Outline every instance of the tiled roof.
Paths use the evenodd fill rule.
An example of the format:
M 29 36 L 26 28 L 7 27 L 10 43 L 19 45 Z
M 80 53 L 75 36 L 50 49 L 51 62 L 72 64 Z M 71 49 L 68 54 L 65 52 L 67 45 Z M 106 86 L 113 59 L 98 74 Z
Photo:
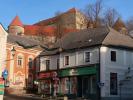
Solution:
M 64 50 L 62 51 L 77 49 L 78 47 L 78 49 L 87 47 L 91 46 L 100 45 L 102 44 L 102 42 L 108 33 L 109 32 L 108 28 L 91 28 L 89 29 L 85 29 L 77 32 L 73 32 L 66 35 L 55 44 L 54 48 L 61 48 Z M 60 51 L 58 50 L 53 50 L 53 53 L 52 51 L 42 52 L 41 55 L 51 55 L 55 53 L 57 53 Z
M 52 51 L 42 52 L 41 55 L 52 55 L 56 53 L 59 53 L 59 48 L 62 48 L 63 51 L 78 49 L 91 47 L 94 46 L 98 46 L 102 45 L 114 47 L 128 49 L 126 48 L 131 49 L 133 49 L 133 37 L 132 39 L 129 35 L 125 35 L 120 33 L 109 27 L 101 27 L 99 28 L 93 28 L 82 30 L 78 32 L 76 32 L 70 33 L 66 35 L 60 40 L 55 44 L 54 48 L 58 48 L 57 50 L 53 50 L 53 53 Z
M 95 28 L 85 29 L 78 32 L 76 32 L 70 33 L 65 36 L 59 41 L 55 44 L 55 47 L 60 47 L 66 50 L 71 49 L 81 48 L 89 46 L 99 45 L 103 43 L 102 42 L 108 33 L 109 32 L 108 28 L 102 27 L 100 28 Z
M 39 42 L 32 39 L 27 38 L 23 36 L 21 36 L 9 34 L 7 38 L 7 43 L 10 43 L 17 44 L 25 48 L 32 48 L 40 45 L 40 43 Z
M 51 36 L 55 36 L 57 30 L 55 26 L 44 26 L 30 25 L 26 25 L 24 26 L 25 32 L 24 34 L 27 35 L 40 35 Z M 68 34 L 66 33 L 78 31 L 77 29 L 71 29 L 66 28 L 62 29 L 63 31 L 63 35 Z
M 16 16 L 12 21 L 10 25 L 8 26 L 19 26 L 23 27 L 23 25 L 18 16 Z

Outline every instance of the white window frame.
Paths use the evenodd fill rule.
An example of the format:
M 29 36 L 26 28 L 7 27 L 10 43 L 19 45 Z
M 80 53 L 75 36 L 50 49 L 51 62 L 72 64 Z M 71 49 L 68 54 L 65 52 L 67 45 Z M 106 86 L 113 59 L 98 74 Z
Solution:
M 117 62 L 117 51 L 115 50 L 110 50 L 110 61 L 113 62 Z M 116 59 L 115 57 L 116 60 L 115 61 L 111 60 L 111 52 L 115 52 L 116 54 Z
M 71 56 L 67 55 L 64 56 L 64 66 L 69 66 L 70 64 L 70 57 Z M 68 64 L 66 64 L 66 59 L 65 58 L 68 56 Z
M 91 57 L 92 53 L 89 51 L 85 51 L 84 54 L 84 63 L 89 63 L 91 62 Z M 89 61 L 87 62 L 86 59 L 86 53 L 90 52 L 88 53 L 90 53 Z

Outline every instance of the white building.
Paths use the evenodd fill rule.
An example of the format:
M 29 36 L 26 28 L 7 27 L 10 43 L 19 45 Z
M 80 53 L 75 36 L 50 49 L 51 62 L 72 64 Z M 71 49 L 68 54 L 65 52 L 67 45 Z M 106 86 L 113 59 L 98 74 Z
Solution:
M 48 73 L 53 72 L 51 71 L 58 73 L 59 82 L 58 84 L 57 91 L 55 91 L 63 94 L 67 94 L 70 97 L 75 97 L 73 96 L 80 97 L 89 98 L 93 100 L 99 100 L 100 98 L 103 100 L 118 100 L 121 98 L 125 100 L 127 100 L 127 98 L 132 98 L 133 100 L 133 85 L 132 87 L 133 79 L 133 61 L 132 63 L 133 57 L 133 40 L 130 36 L 122 34 L 121 34 L 110 28 L 106 27 L 103 27 L 99 28 L 82 30 L 81 32 L 71 33 L 62 38 L 61 40 L 56 43 L 55 48 L 58 48 L 56 49 L 50 50 L 46 52 L 46 51 L 41 53 L 40 73 L 38 74 L 45 80 L 46 76 L 51 79 L 51 84 L 49 87 L 50 91 L 52 91 L 51 86 L 52 88 L 52 83 L 55 84 L 55 80 Z M 46 83 L 42 83 L 40 84 L 44 84 Z
M 4 88 L 3 90 L 4 86 L 4 81 L 2 76 L 2 72 L 5 70 L 6 64 L 6 48 L 7 36 L 8 34 L 5 30 L 1 24 L 0 25 L 0 86 L 1 84 L 0 91 L 0 100 L 3 100 Z

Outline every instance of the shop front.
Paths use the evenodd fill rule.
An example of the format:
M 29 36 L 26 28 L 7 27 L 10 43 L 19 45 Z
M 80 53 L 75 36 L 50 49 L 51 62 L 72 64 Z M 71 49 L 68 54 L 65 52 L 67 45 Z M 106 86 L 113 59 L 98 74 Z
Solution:
M 98 65 L 94 65 L 94 66 L 77 67 L 75 68 L 63 69 L 59 71 L 60 82 L 59 87 L 59 92 L 65 94 L 73 96 L 88 98 L 93 98 L 94 100 L 96 99 L 92 97 L 96 97 L 98 93 L 97 88 L 98 77 L 98 73 L 97 69 Z
M 40 92 L 41 94 L 51 96 L 49 95 L 55 96 L 57 92 L 58 88 L 58 82 L 59 80 L 57 76 L 57 72 L 56 71 L 53 71 L 49 72 L 40 72 L 38 78 L 39 82 L 38 87 L 39 94 Z

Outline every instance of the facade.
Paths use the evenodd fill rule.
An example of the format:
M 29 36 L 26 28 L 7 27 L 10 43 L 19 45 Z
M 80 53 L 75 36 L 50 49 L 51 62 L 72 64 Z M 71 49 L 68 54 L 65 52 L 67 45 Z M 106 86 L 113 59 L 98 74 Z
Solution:
M 38 87 L 38 92 L 42 94 L 49 95 L 56 95 L 58 88 L 58 80 L 59 80 L 57 76 L 57 69 L 59 65 L 57 63 L 59 56 L 57 55 L 53 55 L 55 56 L 46 56 L 40 57 L 40 70 L 38 74 L 38 78 L 39 82 Z
M 6 68 L 8 71 L 8 77 L 6 81 L 6 84 L 10 87 L 7 87 L 7 89 L 9 93 L 18 94 L 23 93 L 27 91 L 32 91 L 33 93 L 33 90 L 37 89 L 36 84 L 34 84 L 35 80 L 36 80 L 37 72 L 39 67 L 39 63 L 38 56 L 42 49 L 37 41 L 29 39 L 23 36 L 13 35 L 8 35 L 6 47 L 8 48 L 6 50 L 8 55 L 7 56 L 6 64 Z M 12 49 L 13 47 L 15 50 L 15 55 L 13 56 L 11 51 Z
M 12 93 L 17 93 L 22 90 L 22 93 L 25 88 L 28 89 L 33 89 L 34 85 L 34 81 L 36 78 L 36 73 L 38 70 L 38 62 L 37 58 L 39 54 L 42 50 L 39 43 L 35 42 L 37 40 L 41 41 L 44 44 L 49 44 L 55 42 L 55 36 L 54 36 L 57 31 L 57 27 L 60 22 L 62 23 L 63 21 L 63 27 L 60 27 L 64 30 L 62 32 L 65 34 L 69 32 L 76 31 L 79 29 L 83 29 L 87 26 L 83 26 L 86 20 L 84 15 L 74 8 L 73 8 L 65 12 L 58 16 L 45 20 L 36 23 L 32 25 L 27 25 L 23 24 L 19 17 L 20 16 L 17 16 L 13 19 L 8 28 L 9 35 L 8 37 L 8 41 L 6 45 L 7 47 L 7 55 L 6 67 L 9 73 L 7 81 L 7 85 L 9 85 L 9 91 L 15 91 Z M 55 66 L 53 61 L 53 63 L 50 68 L 51 68 L 49 71 L 53 70 L 54 71 L 50 73 L 52 74 L 55 73 L 57 74 Z M 16 52 L 15 51 L 15 56 L 12 56 L 11 51 L 12 48 L 15 48 Z M 54 76 L 47 76 L 51 78 Z M 39 76 L 41 77 L 40 79 L 41 81 L 42 75 Z M 45 72 L 45 70 L 41 70 L 44 72 Z M 81 19 L 82 21 L 79 20 Z M 47 75 L 47 70 L 46 73 Z
M 0 52 L 0 99 L 3 100 L 4 90 L 5 86 L 4 88 L 4 79 L 5 77 L 3 76 L 6 76 L 4 72 L 5 72 L 6 68 L 5 69 L 6 65 L 6 54 L 7 56 L 6 50 L 6 46 L 8 33 L 7 33 L 1 24 L 0 25 L 0 49 L 1 47 Z
M 41 54 L 40 65 L 41 70 L 43 68 L 42 63 L 46 64 L 45 59 L 47 57 L 54 58 L 54 67 L 58 74 L 57 73 L 58 84 L 56 93 L 62 94 L 66 94 L 69 97 L 79 97 L 88 98 L 94 100 L 116 100 L 123 99 L 127 100 L 128 98 L 132 99 L 133 87 L 132 88 L 133 77 L 132 79 L 133 73 L 132 61 L 133 59 L 133 39 L 129 36 L 118 32 L 108 27 L 101 27 L 99 28 L 82 30 L 78 32 L 72 33 L 69 34 L 64 37 L 60 41 L 56 43 L 54 48 L 57 48 L 46 52 L 42 52 Z M 49 64 L 53 63 L 49 58 Z M 44 59 L 44 62 L 41 61 L 41 59 Z M 41 83 L 40 86 L 45 84 Z M 59 45 L 61 41 L 62 45 Z M 59 68 L 55 66 L 59 65 Z M 46 68 L 43 69 L 46 71 Z M 50 65 L 49 68 L 51 67 Z M 38 72 L 41 73 L 43 72 Z

